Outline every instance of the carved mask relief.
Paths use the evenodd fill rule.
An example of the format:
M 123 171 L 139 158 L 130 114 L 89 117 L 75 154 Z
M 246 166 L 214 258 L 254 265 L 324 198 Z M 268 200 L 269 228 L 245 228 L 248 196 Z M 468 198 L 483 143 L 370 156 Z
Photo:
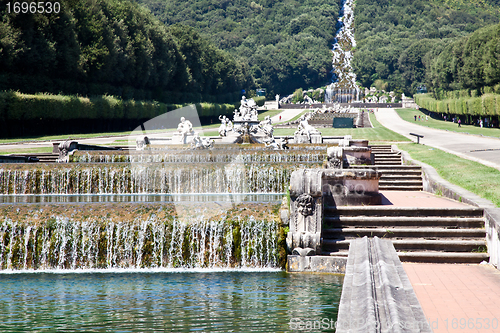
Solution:
M 298 208 L 298 212 L 304 216 L 308 216 L 313 214 L 314 208 L 314 199 L 308 194 L 303 193 L 305 194 L 301 194 L 296 200 L 296 203 Z

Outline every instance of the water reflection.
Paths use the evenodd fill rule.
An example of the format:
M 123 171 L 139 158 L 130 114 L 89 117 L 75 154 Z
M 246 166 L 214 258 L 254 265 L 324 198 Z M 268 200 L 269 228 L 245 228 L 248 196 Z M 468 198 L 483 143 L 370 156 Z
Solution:
M 333 275 L 290 274 L 283 272 L 229 271 L 231 272 L 161 273 L 112 273 L 60 274 L 32 273 L 0 274 L 0 283 L 3 291 L 0 295 L 1 331 L 20 331 L 35 330 L 46 331 L 65 330 L 140 332 L 154 330 L 169 332 L 201 331 L 206 332 L 289 332 L 291 321 L 307 321 L 336 320 L 343 276 Z

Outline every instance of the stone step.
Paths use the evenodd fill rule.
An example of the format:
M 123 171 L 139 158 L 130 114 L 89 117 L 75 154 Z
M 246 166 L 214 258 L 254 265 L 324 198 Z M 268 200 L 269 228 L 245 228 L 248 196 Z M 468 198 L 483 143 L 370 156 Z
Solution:
M 374 154 L 374 159 L 377 160 L 384 160 L 401 159 L 401 156 L 399 155 L 378 154 Z
M 373 152 L 373 151 L 371 152 L 376 156 L 373 157 L 378 158 L 391 158 L 396 157 L 400 158 L 402 156 L 399 153 L 393 152 L 374 153 Z
M 408 227 L 412 226 L 427 227 L 439 227 L 451 229 L 470 228 L 484 228 L 484 219 L 481 217 L 465 217 L 461 218 L 453 217 L 425 217 L 417 216 L 413 217 L 403 216 L 358 216 L 325 216 L 324 221 L 327 228 L 338 228 L 361 227 L 365 228 L 370 227 L 374 228 L 381 227 L 393 228 L 396 227 Z
M 396 166 L 392 165 L 384 165 L 370 166 L 368 167 L 374 168 L 382 172 L 387 171 L 397 170 L 404 171 L 417 171 L 421 172 L 421 168 L 420 166 L 408 165 L 402 165 L 404 164 Z M 364 165 L 351 165 L 350 168 L 365 168 L 368 166 Z
M 402 162 L 398 161 L 376 161 L 375 159 L 374 164 L 377 165 L 382 165 L 380 164 L 387 165 L 398 165 Z
M 379 190 L 388 191 L 423 191 L 423 186 L 379 186 Z
M 479 251 L 486 247 L 486 242 L 484 239 L 480 240 L 437 240 L 415 239 L 396 239 L 391 241 L 397 251 L 416 251 L 418 252 L 431 250 L 433 251 L 456 252 L 466 252 Z M 323 239 L 323 249 L 332 252 L 343 249 L 344 250 L 348 249 L 351 241 L 356 238 L 351 239 Z
M 396 207 L 392 206 L 336 206 L 338 207 L 324 206 L 324 212 L 325 216 L 343 216 L 341 217 L 353 216 L 358 217 L 362 216 L 373 217 L 377 216 L 410 217 L 431 217 L 483 217 L 483 208 L 471 207 L 431 208 Z
M 466 252 L 443 252 L 427 251 L 419 252 L 415 251 L 413 252 L 398 252 L 398 256 L 402 262 L 420 262 L 443 263 L 480 263 L 484 261 L 488 261 L 489 257 L 488 253 L 480 252 L 482 253 Z
M 468 228 L 454 229 L 434 227 L 435 228 L 427 227 L 419 227 L 409 227 L 369 228 L 352 227 L 340 228 L 334 228 L 324 229 L 322 237 L 325 239 L 332 238 L 343 239 L 362 237 L 366 236 L 370 237 L 401 238 L 405 237 L 410 238 L 420 238 L 429 240 L 437 238 L 443 239 L 444 238 L 462 238 L 460 239 L 473 238 L 483 239 L 486 235 L 485 229 L 479 228 Z
M 414 173 L 408 174 L 404 173 L 400 174 L 386 174 L 382 173 L 380 180 L 388 181 L 395 180 L 402 180 L 400 181 L 407 180 L 417 180 L 422 181 L 422 178 L 420 173 Z
M 405 186 L 403 187 L 410 186 L 422 186 L 422 179 L 408 179 L 402 178 L 404 179 L 380 179 L 379 182 L 379 186 Z
M 391 172 L 387 171 L 378 171 L 381 172 L 381 179 L 397 179 L 409 177 L 422 179 L 422 176 L 420 171 L 403 171 L 405 170 L 399 171 L 395 171 Z
M 392 151 L 392 146 L 390 145 L 379 145 L 376 144 L 368 146 L 372 148 L 387 149 L 391 149 Z
M 408 252 L 402 251 L 396 252 L 402 262 L 416 262 L 439 263 L 480 263 L 483 261 L 488 261 L 489 257 L 488 253 L 482 252 L 453 252 L 431 251 L 414 251 Z M 322 251 L 322 255 L 327 255 L 337 257 L 348 257 L 348 249 L 342 249 L 337 251 Z
M 401 159 L 399 158 L 374 158 L 374 163 L 377 164 L 391 165 L 391 163 L 398 162 L 398 164 L 401 164 Z

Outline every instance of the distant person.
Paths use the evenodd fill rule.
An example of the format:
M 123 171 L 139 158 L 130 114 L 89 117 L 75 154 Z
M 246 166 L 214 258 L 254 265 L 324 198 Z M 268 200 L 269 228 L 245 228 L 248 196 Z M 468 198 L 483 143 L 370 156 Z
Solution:
M 426 121 L 428 121 L 428 115 L 424 116 L 426 117 Z
M 281 117 L 282 118 L 280 114 L 279 119 L 279 121 L 281 121 Z
M 418 119 L 420 122 L 421 120 L 421 116 L 419 114 Z
M 414 121 L 417 121 L 417 115 L 414 115 Z
M 458 127 L 461 127 L 461 120 L 459 117 L 458 122 Z

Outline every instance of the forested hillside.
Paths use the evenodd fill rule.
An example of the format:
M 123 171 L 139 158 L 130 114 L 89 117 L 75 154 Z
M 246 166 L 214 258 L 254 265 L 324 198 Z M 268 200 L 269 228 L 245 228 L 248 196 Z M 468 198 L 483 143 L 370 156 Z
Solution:
M 151 99 L 167 102 L 234 101 L 238 99 L 241 89 L 252 84 L 246 65 L 235 60 L 232 56 L 216 47 L 194 30 L 177 27 L 167 27 L 156 19 L 148 10 L 128 0 L 62 0 L 59 13 L 9 13 L 3 4 L 0 8 L 0 89 L 10 89 L 28 93 L 44 92 L 87 95 L 97 95 L 110 94 L 124 98 Z
M 363 86 L 370 86 L 377 78 L 387 82 L 387 88 L 391 90 L 400 88 L 407 94 L 415 93 L 417 87 L 425 83 L 426 71 L 425 63 L 430 61 L 440 53 L 449 43 L 482 27 L 499 22 L 499 0 L 491 0 L 472 1 L 464 0 L 437 0 L 433 1 L 411 0 L 357 0 L 355 10 L 355 36 L 358 44 L 354 56 L 353 65 L 359 81 Z
M 496 92 L 500 94 L 500 87 L 494 87 L 500 83 L 500 25 L 494 25 L 479 30 L 466 37 L 461 38 L 449 44 L 435 57 L 427 62 L 427 81 L 431 89 L 436 93 L 440 91 L 461 90 L 480 90 L 484 91 L 484 87 L 488 87 L 495 88 Z
M 205 37 L 210 39 L 216 46 L 229 52 L 241 61 L 247 63 L 257 86 L 267 88 L 269 97 L 276 93 L 287 94 L 300 87 L 306 88 L 328 84 L 331 78 L 332 62 L 331 49 L 335 33 L 340 1 L 301 0 L 194 0 L 190 1 L 178 0 L 136 0 L 151 9 L 152 13 L 168 26 L 179 23 L 193 27 Z

